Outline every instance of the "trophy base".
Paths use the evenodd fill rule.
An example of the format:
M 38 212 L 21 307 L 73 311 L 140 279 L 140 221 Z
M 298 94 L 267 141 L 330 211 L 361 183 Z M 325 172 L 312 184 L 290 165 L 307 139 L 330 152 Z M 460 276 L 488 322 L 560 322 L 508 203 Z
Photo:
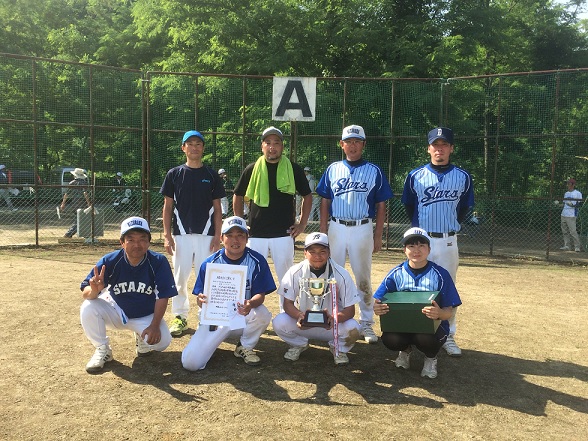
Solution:
M 302 326 L 307 327 L 321 327 L 327 329 L 331 328 L 328 322 L 328 314 L 324 311 L 314 311 L 310 310 L 305 312 L 305 316 L 301 324 Z

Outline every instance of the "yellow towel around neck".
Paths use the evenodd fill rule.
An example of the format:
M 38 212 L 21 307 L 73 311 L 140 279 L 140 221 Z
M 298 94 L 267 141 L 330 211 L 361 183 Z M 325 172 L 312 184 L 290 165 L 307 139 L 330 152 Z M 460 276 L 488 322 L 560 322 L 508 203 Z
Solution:
M 270 200 L 268 173 L 267 164 L 264 156 L 261 156 L 256 162 L 253 168 L 251 178 L 246 192 L 246 196 L 253 200 L 254 203 L 260 207 L 268 207 Z M 276 180 L 277 189 L 281 192 L 294 195 L 296 191 L 293 169 L 292 164 L 286 156 L 282 155 L 278 164 Z

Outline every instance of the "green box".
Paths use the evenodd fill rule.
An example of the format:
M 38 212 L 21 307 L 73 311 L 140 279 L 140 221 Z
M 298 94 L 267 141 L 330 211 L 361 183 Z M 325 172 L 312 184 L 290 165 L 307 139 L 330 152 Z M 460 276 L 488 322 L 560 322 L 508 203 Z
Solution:
M 380 324 L 382 332 L 416 333 L 435 334 L 442 320 L 433 320 L 425 316 L 422 312 L 422 308 L 431 305 L 433 300 L 437 298 L 439 291 L 415 291 L 413 292 L 396 292 L 386 293 L 381 303 L 389 304 L 389 313 L 380 316 Z

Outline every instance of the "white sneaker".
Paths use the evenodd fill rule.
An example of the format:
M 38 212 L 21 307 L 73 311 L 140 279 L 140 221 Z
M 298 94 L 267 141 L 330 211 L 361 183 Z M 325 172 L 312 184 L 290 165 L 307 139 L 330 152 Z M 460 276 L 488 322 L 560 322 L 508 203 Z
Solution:
M 397 368 L 403 368 L 408 370 L 410 367 L 410 356 L 411 352 L 401 351 L 399 351 L 398 355 L 395 361 L 394 362 Z
M 143 340 L 139 334 L 135 333 L 135 340 L 136 352 L 137 356 L 142 357 L 147 356 L 152 354 L 153 350 L 151 346 Z
M 340 366 L 346 365 L 349 364 L 349 359 L 346 353 L 340 351 L 338 356 L 336 355 L 335 354 L 335 350 L 331 346 L 330 350 L 333 355 L 335 365 Z
M 447 339 L 443 346 L 443 347 L 449 356 L 458 357 L 462 356 L 462 351 L 456 343 L 453 336 L 451 334 L 447 336 Z
M 560 250 L 567 251 L 571 250 L 570 249 L 569 246 L 564 246 L 560 248 Z
M 306 346 L 294 347 L 290 347 L 286 353 L 285 352 L 284 357 L 286 360 L 293 361 L 297 361 L 299 358 L 301 353 L 308 349 L 308 345 L 304 345 Z
M 260 364 L 260 357 L 256 355 L 253 349 L 249 349 L 245 348 L 239 344 L 235 349 L 234 354 L 236 357 L 243 358 L 246 364 L 254 366 Z
M 432 379 L 437 377 L 437 358 L 431 358 L 425 357 L 424 360 L 424 365 L 420 375 L 423 377 L 427 377 Z
M 89 373 L 93 373 L 100 372 L 103 368 L 106 362 L 109 362 L 113 360 L 112 352 L 111 348 L 107 345 L 102 345 L 95 349 L 95 351 L 92 357 L 86 366 L 86 371 Z
M 360 335 L 364 337 L 365 342 L 370 343 L 368 344 L 373 344 L 377 343 L 378 339 L 378 337 L 375 333 L 373 329 L 371 324 L 367 323 L 361 325 L 360 334 Z

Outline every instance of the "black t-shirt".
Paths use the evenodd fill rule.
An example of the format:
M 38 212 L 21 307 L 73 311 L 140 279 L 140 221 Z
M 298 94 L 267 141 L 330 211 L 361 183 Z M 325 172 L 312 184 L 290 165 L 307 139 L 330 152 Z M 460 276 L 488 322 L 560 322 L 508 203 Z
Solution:
M 295 221 L 295 210 L 294 195 L 281 192 L 277 189 L 276 180 L 278 163 L 267 163 L 268 173 L 270 200 L 268 207 L 259 207 L 252 200 L 251 203 L 249 217 L 250 237 L 265 238 L 282 237 L 290 235 L 287 230 Z M 305 196 L 311 193 L 309 185 L 303 170 L 298 164 L 292 163 L 293 171 L 295 182 L 296 190 L 300 195 Z M 250 181 L 254 165 L 254 162 L 245 168 L 235 187 L 235 194 L 239 196 L 244 196 Z

